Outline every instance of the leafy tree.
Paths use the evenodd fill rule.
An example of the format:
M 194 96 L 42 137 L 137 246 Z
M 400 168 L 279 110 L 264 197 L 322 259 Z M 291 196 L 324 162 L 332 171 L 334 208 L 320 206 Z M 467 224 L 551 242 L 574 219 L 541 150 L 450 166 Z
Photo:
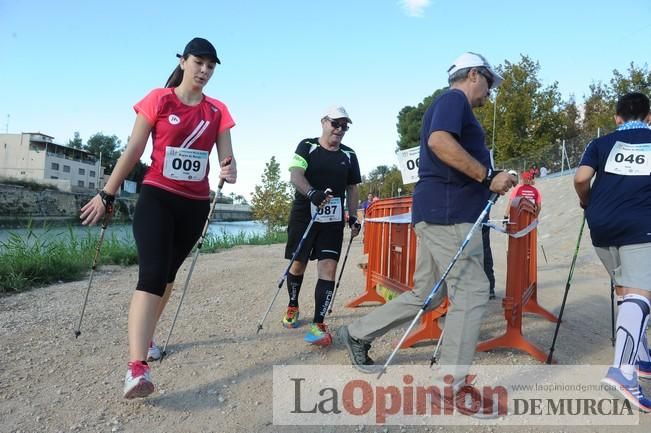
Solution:
M 615 111 L 615 101 L 609 88 L 601 83 L 590 84 L 590 93 L 585 100 L 584 105 L 583 135 L 586 140 L 597 136 L 600 129 L 603 133 L 611 131 L 615 128 L 613 116 Z
M 83 149 L 99 157 L 101 153 L 102 165 L 108 169 L 111 173 L 121 153 L 122 147 L 121 142 L 116 135 L 108 136 L 101 133 L 97 133 L 89 138 Z
M 140 192 L 140 188 L 143 180 L 146 173 L 150 166 L 140 161 L 138 161 L 131 172 L 125 179 L 133 181 L 137 183 L 137 192 Z
M 617 98 L 628 92 L 639 91 L 648 95 L 651 91 L 651 73 L 646 65 L 642 68 L 631 63 L 625 72 L 613 71 L 613 77 L 608 84 L 594 83 L 590 86 L 590 91 L 581 104 L 577 103 L 573 95 L 566 101 L 562 99 L 556 82 L 544 87 L 538 77 L 541 65 L 524 54 L 517 63 L 506 62 L 496 68 L 504 78 L 504 82 L 483 107 L 474 110 L 475 115 L 485 131 L 487 145 L 491 146 L 494 138 L 496 165 L 504 167 L 525 167 L 532 162 L 543 163 L 551 168 L 560 169 L 561 151 L 560 143 L 565 139 L 568 158 L 575 164 L 580 158 L 586 143 L 600 131 L 602 135 L 615 129 L 614 116 Z M 433 95 L 425 97 L 416 107 L 406 106 L 398 114 L 397 126 L 399 137 L 397 144 L 399 150 L 419 146 L 421 124 L 424 113 L 432 101 L 448 88 L 437 89 Z M 369 191 L 386 197 L 386 165 L 382 170 L 371 172 L 368 177 L 363 178 L 362 197 Z M 412 186 L 408 185 L 402 189 L 410 191 Z
M 82 140 L 78 131 L 74 131 L 74 138 L 68 141 L 67 146 L 70 147 L 78 149 L 82 149 L 83 148 L 83 144 Z
M 399 137 L 397 151 L 419 146 L 420 140 L 420 134 L 422 119 L 427 109 L 432 102 L 436 98 L 448 88 L 439 88 L 430 96 L 425 97 L 424 100 L 415 107 L 411 106 L 406 106 L 399 112 L 397 128 Z
M 563 116 L 562 115 L 563 122 L 564 138 L 571 140 L 579 138 L 582 133 L 582 127 L 581 114 L 575 100 L 573 94 L 568 101 L 564 103 L 561 109 Z
M 610 132 L 615 129 L 614 115 L 616 110 L 616 103 L 618 98 L 626 93 L 635 91 L 644 93 L 648 95 L 651 93 L 651 71 L 646 67 L 636 67 L 634 63 L 630 63 L 627 74 L 624 74 L 615 69 L 609 85 L 606 85 L 600 82 L 591 84 L 589 94 L 585 99 L 583 118 L 583 132 L 582 137 L 585 142 L 598 135 Z
M 399 169 L 394 165 L 390 167 L 381 165 L 370 172 L 368 176 L 362 176 L 362 182 L 359 187 L 361 201 L 366 200 L 367 195 L 370 193 L 381 198 L 385 198 L 398 196 L 398 188 L 401 188 L 401 195 L 408 195 L 412 193 L 415 184 L 403 185 L 402 176 Z
M 643 93 L 647 95 L 651 94 L 651 73 L 646 66 L 643 68 L 635 66 L 633 62 L 631 62 L 628 69 L 628 77 L 616 70 L 613 71 L 613 77 L 611 80 L 611 87 L 613 95 L 613 99 L 615 100 L 620 96 L 626 93 L 635 91 Z
M 256 185 L 252 196 L 251 205 L 251 210 L 254 218 L 262 221 L 266 224 L 268 233 L 274 232 L 279 230 L 286 225 L 288 220 L 292 199 L 288 183 L 281 180 L 280 171 L 280 166 L 273 155 L 269 162 L 265 164 L 265 169 L 261 178 L 261 185 Z
M 504 78 L 497 97 L 497 107 L 495 139 L 495 159 L 499 161 L 536 152 L 563 136 L 563 125 L 567 123 L 565 114 L 561 109 L 561 96 L 556 82 L 544 88 L 537 76 L 540 69 L 539 63 L 532 60 L 528 56 L 522 55 L 519 63 L 512 63 L 505 61 L 504 67 L 499 68 Z M 486 129 L 493 130 L 486 122 L 486 116 L 482 116 L 482 110 L 478 117 Z M 483 109 L 494 108 L 490 106 Z

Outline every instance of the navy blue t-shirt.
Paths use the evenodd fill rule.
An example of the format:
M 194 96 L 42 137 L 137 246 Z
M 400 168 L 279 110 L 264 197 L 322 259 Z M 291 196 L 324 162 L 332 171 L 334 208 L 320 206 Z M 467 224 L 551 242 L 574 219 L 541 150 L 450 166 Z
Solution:
M 596 139 L 589 143 L 579 164 L 591 167 L 595 170 L 596 176 L 591 188 L 591 193 L 585 214 L 590 230 L 593 245 L 599 247 L 619 246 L 651 242 L 651 172 L 644 175 L 630 175 L 616 174 L 605 171 L 607 160 L 617 141 L 628 144 L 638 149 L 651 147 L 651 130 L 647 128 L 635 128 L 637 129 L 620 130 Z M 647 158 L 634 157 L 641 154 L 635 152 L 615 152 L 619 161 L 625 160 L 630 164 L 644 164 Z
M 485 206 L 490 194 L 489 188 L 442 162 L 429 148 L 428 139 L 434 131 L 445 131 L 453 135 L 465 150 L 486 167 L 490 167 L 490 154 L 485 142 L 485 135 L 464 93 L 457 89 L 451 89 L 439 96 L 426 111 L 422 122 L 420 143 L 419 180 L 413 193 L 412 216 L 412 224 L 423 221 L 434 224 L 448 225 L 462 223 L 474 223 Z

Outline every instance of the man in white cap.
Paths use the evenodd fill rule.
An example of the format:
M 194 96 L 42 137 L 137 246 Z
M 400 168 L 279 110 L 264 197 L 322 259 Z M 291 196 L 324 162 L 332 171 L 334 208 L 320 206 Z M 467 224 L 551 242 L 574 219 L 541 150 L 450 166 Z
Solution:
M 344 107 L 333 106 L 324 113 L 321 119 L 322 133 L 320 137 L 304 139 L 298 145 L 289 168 L 291 175 L 290 179 L 296 190 L 288 225 L 288 239 L 284 257 L 291 259 L 305 233 L 312 218 L 317 217 L 287 274 L 287 284 L 289 295 L 289 305 L 281 323 L 287 328 L 298 327 L 299 308 L 298 297 L 308 260 L 317 260 L 318 278 L 315 289 L 315 310 L 312 323 L 304 339 L 307 343 L 323 346 L 331 345 L 332 337 L 323 321 L 334 290 L 336 269 L 341 250 L 345 223 L 343 207 L 346 198 L 349 213 L 348 224 L 351 229 L 351 236 L 357 236 L 360 226 L 356 218 L 359 198 L 357 184 L 361 182 L 360 170 L 355 152 L 341 141 L 352 122 Z
M 447 71 L 450 88 L 434 101 L 424 115 L 421 128 L 419 178 L 413 194 L 412 223 L 420 241 L 417 253 L 413 290 L 405 293 L 348 326 L 339 329 L 338 335 L 346 345 L 351 360 L 360 370 L 372 371 L 372 360 L 367 356 L 372 340 L 392 329 L 413 319 L 460 246 L 485 206 L 491 192 L 503 195 L 517 182 L 510 174 L 493 169 L 483 130 L 472 110 L 485 104 L 491 90 L 501 84 L 502 78 L 481 55 L 468 52 L 457 58 Z M 451 304 L 446 319 L 442 349 L 441 364 L 452 367 L 455 387 L 461 387 L 473 359 L 483 316 L 489 296 L 489 283 L 483 268 L 483 249 L 481 236 L 473 236 L 429 306 L 433 310 L 448 296 Z

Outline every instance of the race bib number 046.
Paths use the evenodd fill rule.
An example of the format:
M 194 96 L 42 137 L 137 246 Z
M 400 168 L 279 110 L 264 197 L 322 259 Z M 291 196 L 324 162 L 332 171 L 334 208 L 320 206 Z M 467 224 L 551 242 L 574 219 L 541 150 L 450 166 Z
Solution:
M 209 152 L 200 150 L 172 147 L 168 146 L 166 149 L 163 172 L 164 176 L 169 179 L 194 182 L 203 180 L 205 176 L 208 164 Z
M 324 205 L 322 208 L 318 208 L 313 204 L 311 204 L 311 214 L 314 215 L 314 212 L 317 212 L 316 222 L 322 223 L 341 222 L 342 220 L 341 197 L 333 197 L 328 204 Z
M 607 159 L 605 167 L 606 172 L 620 175 L 637 176 L 649 176 L 651 173 L 651 143 L 637 144 L 631 144 L 617 141 L 613 147 Z

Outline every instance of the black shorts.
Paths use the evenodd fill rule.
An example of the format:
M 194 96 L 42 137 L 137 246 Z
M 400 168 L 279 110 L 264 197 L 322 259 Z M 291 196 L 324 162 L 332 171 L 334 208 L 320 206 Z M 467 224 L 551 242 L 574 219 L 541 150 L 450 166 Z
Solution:
M 161 296 L 164 294 L 165 286 L 175 280 L 176 274 L 181 265 L 190 252 L 200 236 L 206 221 L 210 206 L 210 200 L 197 200 L 186 198 L 152 186 L 142 185 L 133 220 L 133 231 L 138 253 L 139 271 L 138 283 L 136 289 Z
M 338 261 L 341 251 L 343 236 L 344 222 L 319 223 L 314 222 L 297 256 L 296 261 L 306 264 L 308 260 L 315 260 L 332 259 Z M 291 259 L 310 221 L 294 220 L 290 219 L 288 226 L 288 241 L 286 245 L 285 254 L 285 259 Z

